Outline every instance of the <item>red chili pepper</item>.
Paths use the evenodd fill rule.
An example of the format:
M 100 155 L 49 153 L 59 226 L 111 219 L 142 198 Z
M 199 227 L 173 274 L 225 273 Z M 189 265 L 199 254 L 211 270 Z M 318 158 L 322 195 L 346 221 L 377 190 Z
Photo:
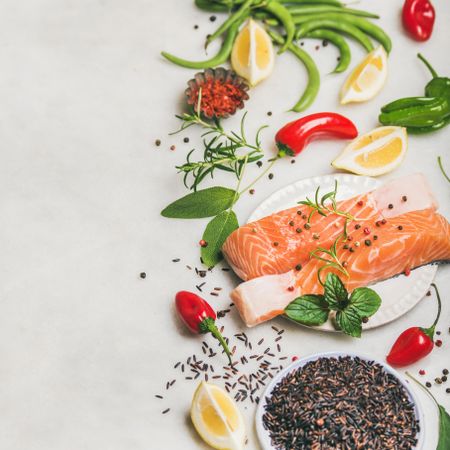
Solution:
M 204 334 L 209 332 L 217 339 L 218 339 L 228 357 L 231 365 L 231 353 L 226 342 L 215 324 L 216 317 L 217 317 L 215 312 L 207 302 L 196 294 L 186 291 L 181 291 L 176 294 L 175 301 L 177 310 L 182 320 L 191 331 L 197 334 Z
M 386 359 L 389 364 L 396 366 L 406 366 L 414 363 L 421 359 L 430 353 L 434 346 L 433 337 L 434 339 L 435 328 L 440 316 L 441 310 L 441 301 L 438 290 L 435 284 L 432 284 L 436 292 L 438 301 L 438 313 L 436 319 L 431 327 L 425 329 L 420 327 L 411 327 L 400 334 L 390 351 Z
M 323 112 L 305 116 L 295 121 L 289 123 L 279 130 L 275 137 L 276 144 L 279 150 L 278 155 L 280 157 L 287 155 L 294 156 L 300 153 L 310 141 L 319 137 L 333 137 L 347 139 L 353 139 L 359 134 L 354 124 L 348 119 L 340 114 L 329 112 Z
M 404 27 L 414 39 L 421 41 L 425 41 L 429 39 L 432 33 L 435 20 L 435 11 L 433 6 L 429 0 L 406 0 L 403 6 L 402 17 Z

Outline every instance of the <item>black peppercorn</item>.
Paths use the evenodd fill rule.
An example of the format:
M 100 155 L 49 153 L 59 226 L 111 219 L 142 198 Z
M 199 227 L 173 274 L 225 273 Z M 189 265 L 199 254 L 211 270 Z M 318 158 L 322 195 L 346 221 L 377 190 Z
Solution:
M 371 240 L 368 239 L 364 241 L 365 245 L 367 246 L 371 246 L 372 243 Z
M 389 209 L 393 209 L 394 208 L 393 204 L 389 204 L 388 207 Z
M 141 272 L 140 274 L 140 278 L 145 279 L 146 277 L 146 273 L 145 272 Z

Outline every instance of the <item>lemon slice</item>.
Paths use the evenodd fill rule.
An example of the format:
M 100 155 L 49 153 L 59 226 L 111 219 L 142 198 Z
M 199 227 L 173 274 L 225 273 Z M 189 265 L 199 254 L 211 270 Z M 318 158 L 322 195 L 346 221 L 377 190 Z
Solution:
M 231 56 L 231 64 L 236 73 L 247 80 L 253 86 L 269 76 L 273 70 L 274 62 L 274 51 L 271 39 L 263 27 L 256 22 L 250 19 L 242 29 L 238 35 L 234 43 Z
M 232 399 L 224 390 L 215 385 L 204 382 L 201 382 L 196 390 L 192 401 L 190 415 L 195 428 L 204 441 L 212 447 L 216 449 L 231 450 L 243 450 L 246 438 L 245 425 L 241 413 Z
M 379 46 L 367 55 L 364 59 L 352 72 L 345 82 L 340 92 L 340 100 L 341 104 L 345 104 L 353 102 L 361 102 L 366 101 L 376 96 L 380 91 L 384 85 L 387 77 L 387 55 L 383 46 Z
M 377 128 L 366 134 L 359 137 L 352 141 L 332 163 L 333 167 L 346 170 L 360 175 L 371 176 L 378 176 L 390 172 L 400 165 L 403 160 L 407 150 L 407 135 L 406 128 L 393 126 L 386 126 Z

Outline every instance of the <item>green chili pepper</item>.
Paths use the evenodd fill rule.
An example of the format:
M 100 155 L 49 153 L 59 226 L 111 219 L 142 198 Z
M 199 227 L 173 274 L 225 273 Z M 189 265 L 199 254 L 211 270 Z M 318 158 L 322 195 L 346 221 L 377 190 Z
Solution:
M 398 109 L 387 113 L 381 113 L 378 120 L 384 125 L 391 125 L 411 127 L 427 127 L 444 120 L 449 113 L 449 106 L 447 100 L 442 97 L 438 97 L 432 105 L 424 106 L 423 105 L 410 107 L 402 109 Z
M 435 97 L 408 97 L 406 98 L 398 99 L 386 105 L 381 108 L 381 112 L 385 113 L 389 113 L 394 111 L 401 110 L 412 107 L 422 107 L 435 106 L 440 103 L 440 99 Z
M 340 6 L 313 4 L 307 4 L 303 5 L 286 6 L 287 8 L 292 15 L 313 14 L 331 13 L 346 14 L 370 18 L 380 18 L 377 14 L 372 13 L 361 10 L 346 8 L 338 7 Z
M 298 102 L 293 106 L 291 110 L 297 112 L 305 111 L 314 101 L 318 93 L 320 86 L 320 75 L 317 67 L 312 58 L 304 51 L 293 43 L 288 46 L 289 51 L 295 55 L 304 65 L 308 73 L 308 82 L 307 86 Z M 285 41 L 282 36 L 270 29 L 268 32 L 274 42 L 282 46 Z
M 212 58 L 208 60 L 195 62 L 196 61 L 191 61 L 180 58 L 165 52 L 161 52 L 161 55 L 173 63 L 183 67 L 195 69 L 204 69 L 218 66 L 226 62 L 231 54 L 233 44 L 240 26 L 242 22 L 238 21 L 233 24 L 230 28 L 223 43 L 221 48 L 217 54 Z
M 408 133 L 413 134 L 423 134 L 431 132 L 436 131 L 443 128 L 449 124 L 450 122 L 450 116 L 445 119 L 439 122 L 437 122 L 432 125 L 424 127 L 408 127 Z
M 419 59 L 424 63 L 429 70 L 433 78 L 425 87 L 425 95 L 429 97 L 433 97 L 440 96 L 446 97 L 450 104 L 450 78 L 444 77 L 439 77 L 435 70 L 425 58 L 420 54 L 418 54 Z
M 276 17 L 281 23 L 285 30 L 286 34 L 286 38 L 280 48 L 278 53 L 280 54 L 287 50 L 291 44 L 294 38 L 295 32 L 295 25 L 292 16 L 286 7 L 279 3 L 275 0 L 269 0 L 266 6 L 265 4 L 262 9 Z
M 238 22 L 242 23 L 243 20 L 248 17 L 251 7 L 255 0 L 246 0 L 240 7 L 237 11 L 232 14 L 220 25 L 218 29 L 207 38 L 206 43 L 206 47 L 213 41 L 218 37 L 227 31 L 234 23 Z
M 343 32 L 359 42 L 368 52 L 372 51 L 374 48 L 372 43 L 368 37 L 360 30 L 356 27 L 345 21 L 340 21 L 325 19 L 316 19 L 301 24 L 296 33 L 296 38 L 299 39 L 305 36 L 312 31 L 320 28 L 331 29 Z
M 340 53 L 339 61 L 334 70 L 333 73 L 340 73 L 345 71 L 348 67 L 351 61 L 351 54 L 350 47 L 342 36 L 335 32 L 330 30 L 324 29 L 317 29 L 310 32 L 307 35 L 303 36 L 307 38 L 322 39 L 327 40 L 337 47 Z

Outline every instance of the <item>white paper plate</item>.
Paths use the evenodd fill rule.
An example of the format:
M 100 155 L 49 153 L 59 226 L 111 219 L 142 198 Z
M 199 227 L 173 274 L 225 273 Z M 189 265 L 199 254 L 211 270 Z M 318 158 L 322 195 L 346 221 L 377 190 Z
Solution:
M 315 360 L 322 357 L 334 357 L 345 356 L 358 357 L 363 360 L 370 361 L 374 361 L 384 367 L 385 371 L 395 376 L 405 389 L 411 401 L 414 405 L 416 418 L 419 420 L 420 428 L 418 435 L 418 443 L 414 450 L 422 450 L 425 442 L 425 437 L 426 429 L 422 405 L 411 388 L 408 381 L 402 378 L 400 374 L 384 362 L 375 360 L 368 356 L 347 352 L 327 352 L 312 355 L 302 358 L 296 361 L 277 374 L 266 388 L 257 408 L 255 415 L 255 426 L 258 439 L 263 450 L 273 450 L 274 448 L 271 444 L 269 433 L 264 427 L 262 418 L 265 412 L 266 398 L 269 397 L 272 391 L 279 382 L 292 371 L 304 366 L 307 362 Z
M 300 180 L 277 191 L 261 203 L 253 212 L 249 218 L 248 222 L 254 221 L 278 211 L 292 207 L 307 197 L 312 198 L 319 185 L 322 193 L 326 193 L 334 189 L 335 180 L 338 180 L 338 188 L 337 199 L 342 200 L 374 189 L 382 184 L 378 179 L 353 175 L 335 174 L 333 175 L 319 176 Z M 372 316 L 367 324 L 363 324 L 363 329 L 374 328 L 388 323 L 400 317 L 414 307 L 425 295 L 437 272 L 437 265 L 427 265 L 412 271 L 409 276 L 401 275 L 385 281 L 377 283 L 371 286 L 382 298 L 382 304 L 376 314 Z M 315 328 L 327 331 L 336 331 L 330 319 L 324 324 Z

